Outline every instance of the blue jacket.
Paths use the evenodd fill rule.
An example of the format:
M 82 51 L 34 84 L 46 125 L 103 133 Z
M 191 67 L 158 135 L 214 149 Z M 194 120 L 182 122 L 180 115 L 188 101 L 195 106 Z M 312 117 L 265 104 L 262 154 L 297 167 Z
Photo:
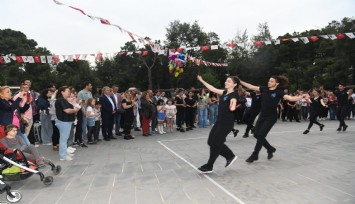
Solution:
M 10 101 L 12 104 L 10 105 L 9 101 L 6 100 L 0 99 L 0 125 L 6 126 L 7 125 L 12 124 L 13 119 L 14 111 L 18 109 L 19 113 L 23 113 L 27 111 L 30 106 L 26 102 L 25 105 L 22 107 L 20 107 L 19 104 L 20 103 L 22 99 L 21 98 L 17 98 L 15 101 L 11 100 Z

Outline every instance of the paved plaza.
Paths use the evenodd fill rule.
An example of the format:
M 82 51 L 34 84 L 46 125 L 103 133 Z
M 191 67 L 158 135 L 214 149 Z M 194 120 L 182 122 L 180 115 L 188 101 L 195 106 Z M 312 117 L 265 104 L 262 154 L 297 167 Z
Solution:
M 176 132 L 163 135 L 154 135 L 150 137 L 143 137 L 140 132 L 134 132 L 136 139 L 127 141 L 121 137 L 117 140 L 103 141 L 99 144 L 90 146 L 86 149 L 78 148 L 73 161 L 69 162 L 59 161 L 58 152 L 53 152 L 50 146 L 39 146 L 41 153 L 49 157 L 53 162 L 62 166 L 62 171 L 60 175 L 54 176 L 54 183 L 50 186 L 44 186 L 36 174 L 24 181 L 14 182 L 8 182 L 14 190 L 19 190 L 23 195 L 22 203 L 31 204 L 77 204 L 81 203 L 90 204 L 157 204 L 161 203 L 184 204 L 234 203 L 259 204 L 302 204 L 355 203 L 355 120 L 347 121 L 349 127 L 347 132 L 337 132 L 338 121 L 320 121 L 326 125 L 322 133 L 315 124 L 308 135 L 302 135 L 308 124 L 307 122 L 295 123 L 278 121 L 268 136 L 270 143 L 277 148 L 274 158 L 269 161 L 265 150 L 261 151 L 258 161 L 250 164 L 245 162 L 252 152 L 255 142 L 254 137 L 241 138 L 246 125 L 235 125 L 241 132 L 236 139 L 229 134 L 226 143 L 239 158 L 229 169 L 224 169 L 225 161 L 221 156 L 216 160 L 213 174 L 204 175 L 200 174 L 194 169 L 207 162 L 209 151 L 206 140 L 211 127 L 202 129 L 198 128 L 185 133 Z M 47 166 L 43 171 L 46 175 L 53 175 Z M 4 193 L 0 199 L 5 200 Z

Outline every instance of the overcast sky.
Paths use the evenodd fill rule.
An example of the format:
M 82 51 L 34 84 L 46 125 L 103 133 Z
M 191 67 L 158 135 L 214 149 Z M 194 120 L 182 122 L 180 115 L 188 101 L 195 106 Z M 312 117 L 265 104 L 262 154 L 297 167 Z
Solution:
M 286 33 L 300 32 L 311 29 L 316 29 L 324 27 L 332 20 L 340 20 L 344 17 L 355 17 L 355 0 L 295 0 L 291 1 L 283 0 L 220 0 L 216 1 L 208 0 L 122 0 L 57 0 L 63 3 L 82 9 L 87 13 L 95 16 L 105 18 L 111 22 L 141 36 L 148 36 L 155 40 L 165 40 L 166 28 L 174 20 L 191 23 L 197 19 L 204 32 L 214 32 L 218 34 L 222 42 L 226 42 L 234 37 L 238 30 L 248 29 L 249 36 L 257 34 L 257 24 L 263 22 L 268 22 L 273 39 Z M 130 38 L 127 33 L 122 33 L 115 27 L 101 24 L 98 20 L 94 21 L 78 12 L 66 6 L 59 6 L 51 0 L 1 0 L 0 29 L 10 28 L 25 33 L 27 37 L 38 42 L 39 46 L 48 48 L 52 53 L 61 55 L 98 53 L 98 51 L 110 53 L 117 52 Z

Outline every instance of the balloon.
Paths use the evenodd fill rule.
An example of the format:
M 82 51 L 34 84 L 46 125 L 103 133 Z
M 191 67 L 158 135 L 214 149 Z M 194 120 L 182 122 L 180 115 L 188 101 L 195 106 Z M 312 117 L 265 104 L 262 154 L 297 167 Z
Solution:
M 180 68 L 180 73 L 183 73 L 184 69 L 183 71 L 183 68 Z
M 170 63 L 169 70 L 173 70 L 174 68 L 174 66 L 175 65 L 171 64 Z
M 179 59 L 184 60 L 185 60 L 185 55 L 183 54 L 179 54 L 178 57 Z
M 178 77 L 179 76 L 179 72 L 175 72 L 175 77 Z
M 177 66 L 176 69 L 177 73 L 180 69 L 179 66 Z
M 173 60 L 178 57 L 177 56 L 176 54 L 171 54 L 173 55 L 169 55 L 168 58 L 168 59 Z
M 177 65 L 176 62 L 175 64 L 174 62 L 174 69 Z

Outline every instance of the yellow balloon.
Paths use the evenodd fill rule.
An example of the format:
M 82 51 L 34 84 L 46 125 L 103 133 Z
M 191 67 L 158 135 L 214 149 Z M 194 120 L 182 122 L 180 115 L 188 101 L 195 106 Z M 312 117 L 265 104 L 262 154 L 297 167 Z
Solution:
M 180 73 L 183 73 L 184 69 L 183 71 L 183 68 L 180 68 Z
M 173 70 L 174 67 L 173 64 L 170 64 L 169 69 L 172 70 Z
M 179 72 L 175 72 L 175 77 L 178 77 L 179 76 Z
M 176 71 L 179 71 L 180 69 L 180 67 L 178 65 L 176 68 Z

